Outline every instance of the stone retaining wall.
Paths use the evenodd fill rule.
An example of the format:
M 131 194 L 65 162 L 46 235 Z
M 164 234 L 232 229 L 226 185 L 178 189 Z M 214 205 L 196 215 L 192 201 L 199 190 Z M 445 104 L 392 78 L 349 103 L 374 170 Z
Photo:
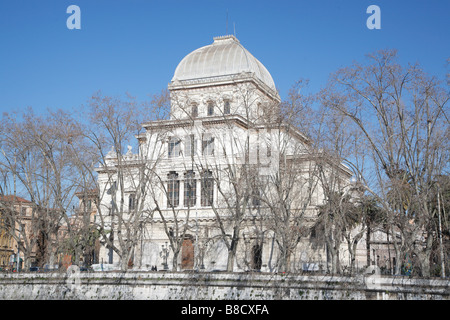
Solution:
M 53 299 L 60 300 L 71 299 L 116 300 L 214 300 L 265 300 L 338 299 L 342 300 L 405 299 L 440 299 L 450 300 L 450 281 L 439 279 L 413 279 L 405 277 L 388 277 L 377 275 L 350 277 L 319 275 L 300 275 L 264 273 L 203 273 L 181 272 L 101 272 L 81 273 L 77 270 L 69 270 L 69 273 L 22 273 L 18 274 L 0 273 L 0 299 L 5 300 L 12 299 L 16 300 Z

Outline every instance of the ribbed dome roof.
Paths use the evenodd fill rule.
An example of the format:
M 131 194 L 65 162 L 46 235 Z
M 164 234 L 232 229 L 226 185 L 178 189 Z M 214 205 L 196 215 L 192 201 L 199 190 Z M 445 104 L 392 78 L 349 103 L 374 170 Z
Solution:
M 260 80 L 273 90 L 276 91 L 274 82 L 270 74 L 263 64 L 256 59 L 248 50 L 246 50 L 234 36 L 215 37 L 212 44 L 202 47 L 190 53 L 180 62 L 175 71 L 172 81 L 179 80 L 179 81 L 236 75 L 245 72 L 253 73 L 255 77 Z

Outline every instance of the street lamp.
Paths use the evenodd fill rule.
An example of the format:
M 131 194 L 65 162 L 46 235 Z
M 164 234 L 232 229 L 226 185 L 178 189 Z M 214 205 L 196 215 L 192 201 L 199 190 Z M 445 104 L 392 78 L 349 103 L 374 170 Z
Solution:
M 164 270 L 168 270 L 167 257 L 168 259 L 169 251 L 167 242 L 165 242 L 165 247 L 163 244 L 162 247 L 162 251 L 160 252 L 160 256 L 164 259 L 163 266 Z
M 21 224 L 19 223 L 18 229 L 19 235 L 18 240 L 19 238 L 17 248 L 18 248 L 16 261 L 17 272 L 19 272 L 20 266 L 20 240 L 22 228 Z
M 204 261 L 204 257 L 207 245 L 207 243 L 203 242 L 202 243 L 201 248 L 199 252 L 200 256 L 200 260 L 201 264 L 200 265 L 200 269 L 203 270 L 205 269 Z

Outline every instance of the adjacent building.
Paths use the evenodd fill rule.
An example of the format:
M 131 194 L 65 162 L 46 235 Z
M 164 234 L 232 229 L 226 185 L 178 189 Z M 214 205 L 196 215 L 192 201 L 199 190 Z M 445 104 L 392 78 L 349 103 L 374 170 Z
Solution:
M 19 266 L 22 270 L 25 256 L 33 262 L 36 258 L 37 247 L 35 242 L 30 241 L 32 234 L 32 227 L 31 223 L 32 217 L 31 213 L 33 209 L 30 201 L 23 198 L 11 195 L 5 195 L 0 197 L 0 268 L 3 270 L 11 270 L 17 267 L 17 260 L 19 260 Z

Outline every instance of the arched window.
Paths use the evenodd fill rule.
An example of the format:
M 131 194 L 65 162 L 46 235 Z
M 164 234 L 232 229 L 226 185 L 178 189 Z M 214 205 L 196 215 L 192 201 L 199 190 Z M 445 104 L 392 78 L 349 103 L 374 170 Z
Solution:
M 257 243 L 252 247 L 252 259 L 251 263 L 253 271 L 254 270 L 260 270 L 262 265 L 262 245 Z

